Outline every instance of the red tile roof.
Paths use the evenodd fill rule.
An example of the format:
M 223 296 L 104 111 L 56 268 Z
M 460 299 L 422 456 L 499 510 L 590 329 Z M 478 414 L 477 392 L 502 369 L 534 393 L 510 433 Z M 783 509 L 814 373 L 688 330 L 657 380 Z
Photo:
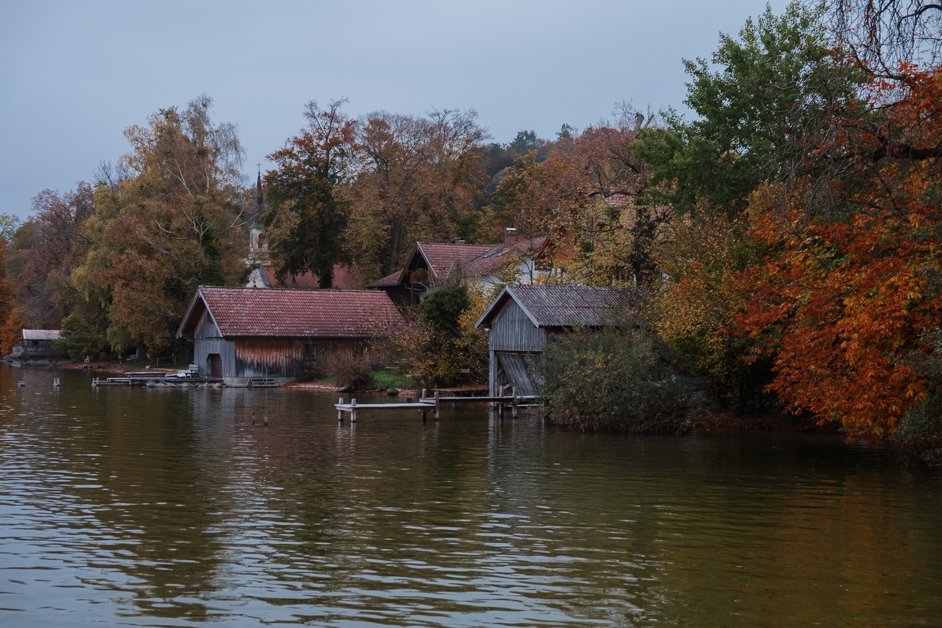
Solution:
M 480 245 L 449 243 L 427 243 L 417 242 L 417 247 L 427 261 L 436 281 L 444 281 L 459 264 L 469 268 L 471 263 L 476 259 L 492 250 L 499 245 L 489 244 Z
M 539 250 L 547 240 L 546 236 L 532 238 L 520 237 L 501 245 L 494 246 L 491 250 L 472 261 L 471 270 L 478 275 L 486 275 L 496 272 L 505 266 L 511 259 L 524 257 Z
M 378 288 L 393 287 L 399 285 L 402 281 L 403 269 L 398 269 L 392 273 L 375 281 L 367 286 L 369 288 Z
M 177 334 L 192 333 L 204 308 L 208 310 L 223 337 L 269 337 L 293 338 L 314 337 L 339 338 L 363 338 L 383 336 L 403 323 L 401 316 L 385 292 L 361 290 L 295 290 L 239 288 L 199 287 Z
M 430 270 L 430 284 L 445 282 L 458 267 L 476 276 L 486 275 L 498 271 L 512 258 L 523 257 L 539 250 L 547 240 L 546 236 L 531 238 L 519 236 L 499 244 L 425 243 L 418 241 L 407 266 L 409 269 L 418 254 L 426 261 Z M 367 286 L 371 288 L 388 288 L 407 283 L 409 275 L 404 269 L 399 269 Z

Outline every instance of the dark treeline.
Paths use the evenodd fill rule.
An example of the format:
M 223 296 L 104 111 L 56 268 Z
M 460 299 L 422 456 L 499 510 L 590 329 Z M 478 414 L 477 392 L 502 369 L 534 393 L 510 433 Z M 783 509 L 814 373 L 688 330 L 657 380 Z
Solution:
M 652 295 L 645 322 L 659 339 L 722 407 L 746 412 L 781 409 L 844 425 L 852 436 L 901 443 L 940 463 L 942 275 L 939 259 L 942 211 L 942 77 L 939 53 L 942 11 L 935 2 L 834 0 L 821 10 L 794 4 L 777 16 L 768 9 L 734 36 L 723 36 L 711 58 L 686 60 L 688 117 L 670 111 L 652 116 L 621 105 L 610 121 L 579 130 L 564 124 L 552 139 L 522 130 L 510 144 L 490 144 L 473 111 L 439 110 L 419 116 L 381 112 L 351 118 L 343 100 L 307 104 L 305 127 L 269 155 L 275 167 L 264 175 L 266 236 L 273 263 L 281 275 L 315 274 L 329 288 L 336 263 L 355 263 L 365 284 L 398 268 L 415 240 L 495 242 L 509 226 L 526 235 L 548 235 L 555 280 L 603 285 L 644 285 Z M 210 100 L 205 95 L 180 108 L 165 109 L 125 132 L 131 148 L 114 166 L 101 166 L 94 180 L 64 194 L 43 191 L 35 198 L 33 215 L 20 226 L 4 221 L 3 339 L 7 349 L 23 326 L 67 329 L 78 352 L 165 351 L 197 284 L 236 285 L 245 278 L 246 230 L 255 210 L 254 190 L 238 177 L 242 152 L 233 126 L 212 121 Z

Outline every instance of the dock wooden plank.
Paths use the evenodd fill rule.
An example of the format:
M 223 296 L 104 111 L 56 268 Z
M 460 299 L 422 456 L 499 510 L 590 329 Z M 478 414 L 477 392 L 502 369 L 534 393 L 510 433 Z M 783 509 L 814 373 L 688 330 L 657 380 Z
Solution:
M 359 410 L 364 409 L 428 409 L 434 407 L 434 400 L 427 401 L 398 403 L 359 403 L 355 404 L 347 403 L 339 403 L 335 404 L 335 408 L 339 410 L 349 411 L 355 409 Z

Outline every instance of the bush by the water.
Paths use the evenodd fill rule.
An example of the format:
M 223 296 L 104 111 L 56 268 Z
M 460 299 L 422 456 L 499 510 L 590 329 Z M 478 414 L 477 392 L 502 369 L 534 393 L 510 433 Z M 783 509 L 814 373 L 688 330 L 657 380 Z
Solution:
M 333 377 L 337 386 L 354 391 L 369 389 L 374 386 L 371 367 L 365 358 L 351 353 L 340 352 L 329 355 L 325 361 L 325 370 L 327 374 Z
M 550 342 L 545 353 L 544 371 L 545 377 L 544 395 L 549 420 L 555 424 L 588 431 L 623 431 L 635 433 L 678 433 L 686 430 L 695 388 L 689 379 L 680 376 L 665 344 L 652 332 L 639 327 L 624 326 L 596 331 L 584 332 Z

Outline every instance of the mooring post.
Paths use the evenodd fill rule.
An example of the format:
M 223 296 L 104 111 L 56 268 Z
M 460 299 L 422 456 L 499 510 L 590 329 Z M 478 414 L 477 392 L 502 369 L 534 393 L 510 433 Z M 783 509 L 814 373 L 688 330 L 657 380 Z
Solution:
M 337 412 L 338 422 L 342 423 L 342 416 L 343 410 L 339 407 L 338 407 Z M 340 406 L 344 403 L 344 398 L 341 396 L 338 400 L 338 406 Z
M 419 400 L 421 401 L 427 398 L 427 389 L 423 388 L 421 391 L 421 395 Z
M 435 408 L 435 420 L 439 420 L 440 416 L 440 391 L 436 390 L 434 394 Z
M 517 409 L 517 398 L 516 389 L 514 386 L 511 390 L 512 398 L 511 405 L 512 403 L 512 418 L 516 419 L 518 410 Z
M 355 423 L 357 419 L 356 408 L 356 399 L 352 397 L 351 402 L 351 423 Z

